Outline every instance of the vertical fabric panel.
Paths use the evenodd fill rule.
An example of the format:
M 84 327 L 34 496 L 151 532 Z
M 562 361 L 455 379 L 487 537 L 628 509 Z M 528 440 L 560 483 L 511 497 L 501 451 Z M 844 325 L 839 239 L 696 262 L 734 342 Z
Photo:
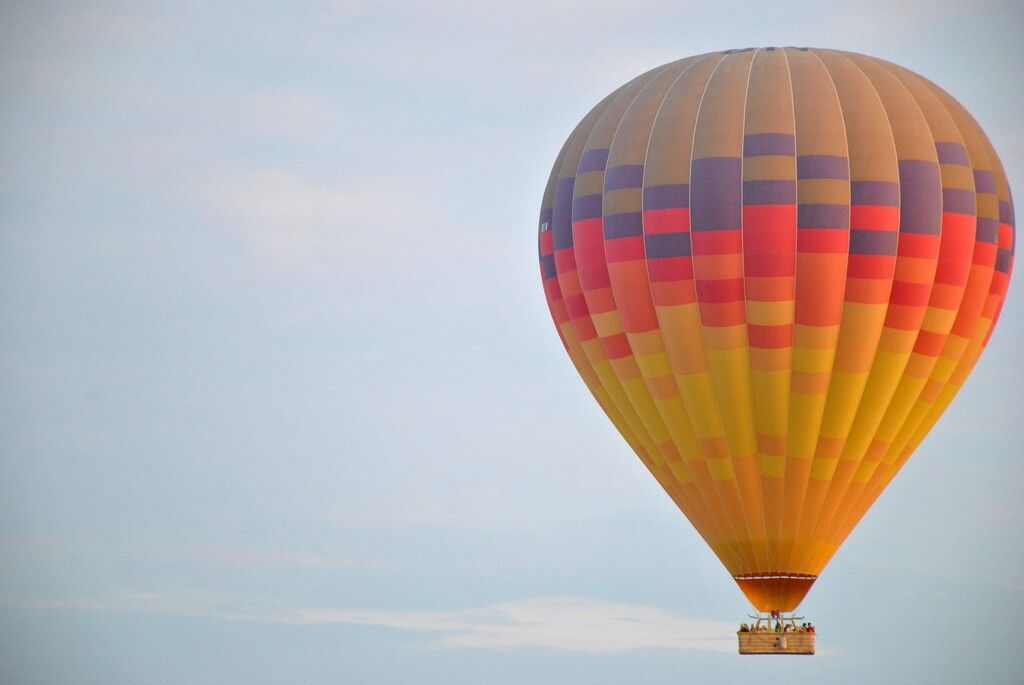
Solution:
M 851 184 L 845 110 L 831 75 L 818 57 L 812 52 L 787 49 L 793 87 L 796 122 L 798 198 L 794 339 L 780 557 L 786 569 L 797 545 L 805 544 L 808 534 L 800 535 L 799 525 L 808 518 L 803 511 L 820 505 L 826 488 L 815 480 L 814 459 L 819 450 L 833 446 L 835 439 L 822 439 L 822 427 L 843 317 L 848 266 Z
M 759 50 L 753 59 L 747 92 L 742 153 L 742 227 L 743 285 L 759 470 L 762 491 L 769 570 L 781 569 L 780 544 L 782 522 L 795 298 L 797 187 L 795 124 L 790 73 L 784 50 Z
M 718 67 L 708 84 L 700 105 L 695 130 L 691 164 L 690 199 L 692 258 L 697 309 L 714 398 L 720 412 L 731 419 L 723 423 L 725 442 L 718 447 L 731 463 L 742 498 L 741 504 L 756 561 L 760 569 L 767 566 L 768 558 L 753 413 L 753 404 L 746 330 L 742 248 L 742 162 L 744 105 L 754 51 L 742 51 L 728 56 Z

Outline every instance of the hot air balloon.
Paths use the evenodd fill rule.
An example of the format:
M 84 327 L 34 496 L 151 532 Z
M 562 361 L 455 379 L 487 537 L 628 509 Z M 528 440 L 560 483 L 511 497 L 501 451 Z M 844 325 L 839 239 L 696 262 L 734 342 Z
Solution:
M 709 53 L 666 64 L 619 87 L 585 116 L 561 147 L 545 190 L 539 224 L 539 258 L 544 291 L 559 337 L 584 382 L 619 432 L 732 575 L 761 617 L 794 611 L 840 545 L 943 413 L 978 359 L 1000 314 L 1014 259 L 1014 212 L 1006 176 L 992 145 L 968 111 L 941 88 L 903 67 L 859 54 L 823 49 L 770 47 Z

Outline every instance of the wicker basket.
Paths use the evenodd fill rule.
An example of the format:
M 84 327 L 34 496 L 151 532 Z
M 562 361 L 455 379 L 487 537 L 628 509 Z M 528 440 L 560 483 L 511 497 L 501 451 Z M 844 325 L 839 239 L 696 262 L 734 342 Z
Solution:
M 737 632 L 740 655 L 749 654 L 792 654 L 813 655 L 815 651 L 815 634 L 808 632 Z

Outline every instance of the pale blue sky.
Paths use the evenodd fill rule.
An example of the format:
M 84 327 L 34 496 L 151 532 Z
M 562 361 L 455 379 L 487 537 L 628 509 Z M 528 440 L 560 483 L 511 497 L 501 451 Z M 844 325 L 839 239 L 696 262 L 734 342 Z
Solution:
M 561 351 L 539 288 L 534 231 L 541 193 L 557 149 L 578 119 L 605 94 L 644 69 L 693 53 L 759 45 L 811 45 L 860 51 L 903 64 L 946 87 L 976 115 L 1001 154 L 1014 187 L 1024 188 L 1024 86 L 1019 55 L 1024 13 L 1017 2 L 730 3 L 726 2 L 487 3 L 235 4 L 0 4 L 0 473 L 0 680 L 6 683 L 563 682 L 728 682 L 778 676 L 790 682 L 1016 682 L 1024 665 L 1017 643 L 1024 607 L 1024 444 L 1021 285 L 1014 282 L 1000 328 L 961 397 L 823 575 L 802 608 L 821 628 L 819 656 L 771 661 L 737 657 L 730 632 L 749 609 L 733 582 L 602 416 Z

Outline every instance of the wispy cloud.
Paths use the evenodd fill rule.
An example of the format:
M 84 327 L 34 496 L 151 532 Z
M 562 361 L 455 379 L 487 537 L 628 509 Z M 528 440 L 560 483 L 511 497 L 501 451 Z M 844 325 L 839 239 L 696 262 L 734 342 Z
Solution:
M 398 222 L 409 218 L 378 188 L 362 187 L 342 187 L 326 182 L 318 182 L 278 170 L 268 170 L 239 175 L 225 180 L 217 186 L 212 198 L 217 209 L 234 219 L 244 228 L 253 247 L 275 255 L 296 257 L 333 247 L 338 242 L 351 243 L 366 233 L 358 230 L 358 226 L 385 221 Z
M 588 653 L 611 653 L 645 649 L 674 649 L 725 652 L 734 650 L 734 627 L 725 622 L 688 618 L 657 608 L 581 598 L 537 598 L 492 604 L 476 608 L 440 611 L 418 611 L 355 609 L 307 606 L 260 598 L 200 593 L 173 593 L 124 591 L 92 597 L 65 599 L 0 598 L 0 606 L 36 609 L 71 609 L 176 614 L 218 619 L 294 625 L 351 625 L 389 627 L 397 630 L 435 634 L 435 646 L 493 649 L 536 647 Z

